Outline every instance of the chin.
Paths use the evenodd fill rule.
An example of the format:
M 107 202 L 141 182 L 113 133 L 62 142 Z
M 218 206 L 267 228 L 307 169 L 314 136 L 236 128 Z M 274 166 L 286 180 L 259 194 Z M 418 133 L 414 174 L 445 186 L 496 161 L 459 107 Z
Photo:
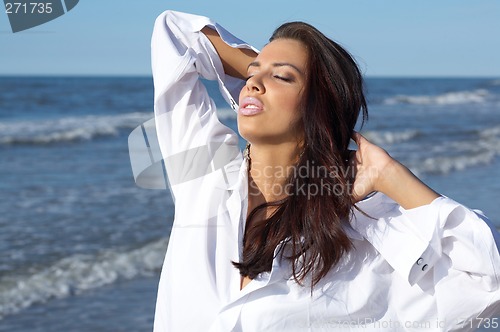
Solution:
M 255 138 L 256 134 L 254 130 L 250 130 L 249 128 L 242 128 L 242 126 L 238 125 L 238 131 L 240 136 L 244 139 L 249 142 L 253 142 Z
M 238 131 L 241 137 L 248 141 L 249 142 L 253 142 L 255 138 L 259 137 L 259 129 L 263 130 L 262 129 L 260 124 L 260 126 L 252 121 L 248 121 L 252 119 L 249 119 L 245 118 L 241 119 L 241 116 L 238 116 L 237 127 L 238 125 Z

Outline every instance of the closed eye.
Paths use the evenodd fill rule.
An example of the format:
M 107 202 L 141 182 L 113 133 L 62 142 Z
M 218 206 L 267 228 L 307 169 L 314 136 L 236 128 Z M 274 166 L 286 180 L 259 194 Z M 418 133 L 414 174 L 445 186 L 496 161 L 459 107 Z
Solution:
M 274 77 L 285 82 L 293 82 L 293 79 L 287 77 L 276 75 L 274 75 Z
M 294 81 L 294 79 L 293 78 L 289 78 L 284 76 L 276 75 L 272 76 L 275 78 L 289 83 Z M 245 81 L 247 81 L 255 75 L 248 75 L 245 79 Z

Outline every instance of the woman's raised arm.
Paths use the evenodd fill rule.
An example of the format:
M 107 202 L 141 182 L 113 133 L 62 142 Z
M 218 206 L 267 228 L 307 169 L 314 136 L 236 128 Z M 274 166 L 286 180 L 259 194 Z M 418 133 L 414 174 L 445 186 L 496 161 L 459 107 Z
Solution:
M 250 49 L 242 48 L 234 48 L 226 44 L 221 38 L 216 31 L 206 26 L 201 30 L 211 42 L 215 48 L 220 58 L 224 68 L 224 72 L 229 75 L 237 78 L 244 79 L 246 78 L 247 70 L 248 65 L 254 60 L 257 55 L 257 53 Z
M 355 133 L 354 138 L 359 148 L 352 161 L 356 168 L 357 172 L 354 184 L 354 196 L 356 201 L 361 199 L 373 191 L 378 191 L 383 193 L 395 201 L 401 206 L 406 209 L 410 209 L 429 204 L 440 195 L 425 184 L 403 165 L 389 156 L 386 151 L 368 141 L 361 134 Z

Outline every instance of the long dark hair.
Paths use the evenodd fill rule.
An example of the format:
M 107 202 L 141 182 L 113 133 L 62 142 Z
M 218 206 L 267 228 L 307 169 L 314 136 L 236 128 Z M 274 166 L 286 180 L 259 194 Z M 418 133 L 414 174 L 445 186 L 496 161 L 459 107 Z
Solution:
M 287 197 L 279 201 L 265 203 L 255 208 L 248 216 L 245 232 L 242 261 L 234 264 L 240 271 L 241 275 L 252 279 L 262 272 L 271 270 L 273 260 L 276 254 L 291 261 L 293 277 L 301 285 L 309 275 L 311 288 L 319 282 L 353 245 L 344 230 L 343 223 L 347 222 L 353 210 L 352 191 L 353 176 L 347 161 L 349 157 L 348 145 L 361 111 L 365 122 L 368 116 L 361 73 L 351 55 L 338 44 L 327 37 L 311 25 L 301 22 L 290 22 L 282 25 L 274 32 L 270 40 L 283 39 L 292 39 L 301 42 L 306 48 L 308 53 L 306 94 L 303 104 L 302 121 L 304 132 L 304 151 L 295 167 L 295 171 L 287 180 L 287 188 L 292 188 Z M 274 212 L 264 220 L 256 218 L 259 212 L 270 208 Z M 280 243 L 288 245 L 289 249 L 275 252 Z

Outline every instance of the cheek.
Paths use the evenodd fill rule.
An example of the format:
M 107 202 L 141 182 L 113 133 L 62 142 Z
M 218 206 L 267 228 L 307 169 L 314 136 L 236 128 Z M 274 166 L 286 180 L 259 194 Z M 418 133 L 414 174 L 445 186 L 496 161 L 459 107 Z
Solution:
M 301 100 L 301 91 L 296 89 L 278 89 L 272 92 L 272 97 L 273 101 L 279 105 L 284 109 L 289 110 L 295 110 L 300 108 Z M 270 92 L 268 89 L 268 93 L 271 94 Z
M 303 110 L 303 106 L 302 97 L 301 93 L 294 92 L 290 94 L 289 94 L 282 99 L 282 101 L 283 105 L 286 110 L 288 116 L 291 120 L 292 123 L 295 123 L 296 121 L 301 119 Z

